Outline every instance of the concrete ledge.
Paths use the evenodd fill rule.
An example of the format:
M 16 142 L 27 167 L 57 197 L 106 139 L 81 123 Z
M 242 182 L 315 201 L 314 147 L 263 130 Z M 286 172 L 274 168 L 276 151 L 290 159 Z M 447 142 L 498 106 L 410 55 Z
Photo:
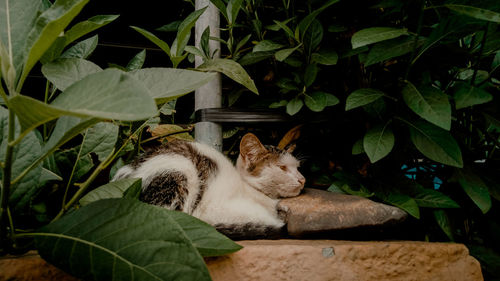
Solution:
M 241 281 L 250 280 L 288 280 L 329 281 L 340 280 L 344 281 L 365 280 L 416 280 L 440 280 L 468 281 L 483 280 L 479 262 L 469 255 L 468 249 L 463 244 L 439 243 L 430 243 L 409 241 L 399 242 L 363 242 L 320 240 L 257 240 L 237 242 L 245 247 L 238 252 L 228 256 L 206 259 L 207 265 L 214 280 L 237 280 Z
M 237 242 L 245 247 L 240 251 L 227 256 L 205 259 L 213 280 L 218 281 L 228 280 L 232 281 L 259 280 L 271 281 L 275 280 L 340 281 L 381 280 L 394 281 L 398 280 L 455 281 L 476 281 L 483 280 L 479 262 L 469 255 L 467 248 L 460 244 L 413 242 L 415 241 L 389 242 L 364 242 L 321 240 L 255 240 Z M 33 250 L 22 257 L 0 257 L 0 281 L 14 280 L 18 281 L 37 280 L 43 281 L 47 280 L 76 281 L 77 279 L 70 276 L 41 259 Z

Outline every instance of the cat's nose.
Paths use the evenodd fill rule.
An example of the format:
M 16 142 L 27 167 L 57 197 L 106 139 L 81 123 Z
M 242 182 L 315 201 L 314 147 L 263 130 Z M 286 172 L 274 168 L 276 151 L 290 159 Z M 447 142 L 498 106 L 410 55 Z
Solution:
M 298 180 L 298 182 L 302 185 L 304 185 L 306 180 L 305 179 L 304 177 L 300 177 Z

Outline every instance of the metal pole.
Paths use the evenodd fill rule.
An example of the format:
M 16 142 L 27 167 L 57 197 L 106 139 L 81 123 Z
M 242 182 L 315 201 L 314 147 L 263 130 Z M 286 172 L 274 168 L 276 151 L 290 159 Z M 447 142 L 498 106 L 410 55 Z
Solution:
M 195 45 L 199 47 L 201 36 L 206 27 L 210 26 L 210 32 L 212 37 L 220 38 L 220 31 L 219 26 L 220 22 L 219 11 L 209 0 L 196 0 L 195 5 L 196 10 L 206 7 L 208 4 L 208 8 L 198 20 L 195 27 Z M 217 74 L 217 78 L 206 84 L 195 91 L 195 110 L 206 108 L 221 108 L 221 95 L 222 91 L 220 74 Z M 222 128 L 220 124 L 209 122 L 199 122 L 195 124 L 195 138 L 197 142 L 208 144 L 220 151 L 222 150 Z M 210 40 L 210 48 L 211 52 L 217 51 L 214 56 L 214 58 L 220 57 L 220 42 L 214 40 Z M 204 63 L 200 57 L 195 57 L 195 64 L 196 67 Z

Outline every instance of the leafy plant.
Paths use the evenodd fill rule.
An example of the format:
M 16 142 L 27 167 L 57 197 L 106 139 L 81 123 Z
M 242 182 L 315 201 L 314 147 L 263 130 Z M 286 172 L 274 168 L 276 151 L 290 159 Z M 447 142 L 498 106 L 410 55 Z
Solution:
M 219 255 L 238 250 L 239 246 L 215 231 L 212 227 L 190 216 L 147 205 L 136 200 L 140 183 L 128 181 L 106 185 L 83 197 L 95 184 L 96 179 L 116 161 L 130 145 L 131 140 L 138 137 L 143 128 L 159 115 L 158 107 L 192 91 L 214 78 L 215 74 L 168 68 L 141 68 L 146 54 L 141 52 L 122 70 L 114 68 L 103 69 L 86 59 L 97 46 L 97 35 L 72 45 L 68 45 L 90 32 L 114 20 L 118 16 L 97 16 L 76 24 L 64 31 L 89 0 L 57 0 L 53 5 L 46 1 L 0 1 L 0 14 L 9 24 L 0 26 L 0 59 L 2 84 L 0 90 L 4 106 L 0 107 L 1 140 L 0 151 L 2 183 L 0 213 L 0 240 L 2 253 L 18 252 L 30 249 L 33 237 L 40 255 L 78 277 L 105 280 L 133 275 L 140 280 L 175 278 L 186 272 L 197 279 L 210 279 L 201 256 Z M 43 63 L 42 72 L 48 80 L 43 101 L 25 94 L 23 87 L 31 70 L 39 62 Z M 60 207 L 53 216 L 48 210 L 48 201 L 39 200 L 40 195 L 50 193 L 49 199 Z M 102 200 L 106 192 L 112 192 L 114 199 Z M 162 225 L 162 232 L 148 230 L 152 225 L 157 230 L 158 225 Z M 182 268 L 165 266 L 177 262 Z M 150 259 L 144 259 L 144 253 L 149 251 Z M 34 213 L 37 223 L 29 222 Z M 42 226 L 38 231 L 25 228 Z M 74 208 L 78 202 L 85 207 Z M 49 184 L 54 184 L 52 191 L 48 190 Z M 127 134 L 124 139 L 118 138 L 122 134 Z M 132 220 L 138 223 L 132 227 Z

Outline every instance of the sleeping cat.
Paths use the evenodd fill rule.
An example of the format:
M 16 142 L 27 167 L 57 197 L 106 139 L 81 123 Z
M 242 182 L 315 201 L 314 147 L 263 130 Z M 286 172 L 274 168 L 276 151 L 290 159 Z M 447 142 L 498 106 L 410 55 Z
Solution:
M 298 196 L 306 180 L 298 170 L 299 162 L 290 152 L 271 146 L 264 146 L 255 135 L 248 133 L 240 141 L 240 153 L 235 167 L 224 155 L 207 145 L 179 140 L 167 143 L 156 150 L 146 153 L 130 164 L 119 169 L 113 180 L 127 177 L 132 178 L 142 178 L 142 190 L 140 201 L 187 213 L 215 226 L 218 230 L 232 238 L 259 238 L 279 235 L 284 223 L 279 217 L 277 207 L 278 198 Z

